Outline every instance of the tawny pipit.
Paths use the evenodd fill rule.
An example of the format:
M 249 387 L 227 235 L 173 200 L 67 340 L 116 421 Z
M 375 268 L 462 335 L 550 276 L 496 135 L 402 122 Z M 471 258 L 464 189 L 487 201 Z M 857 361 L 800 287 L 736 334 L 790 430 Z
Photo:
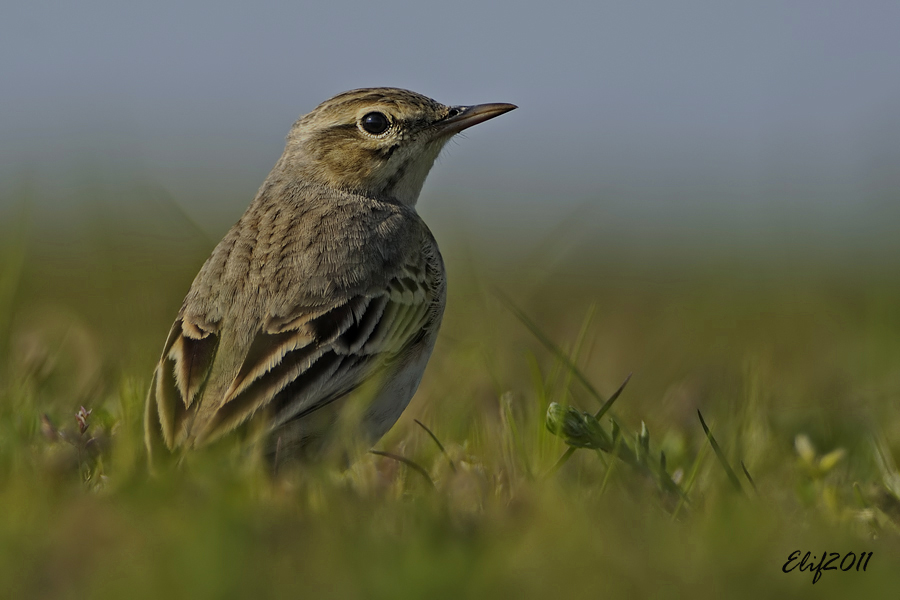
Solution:
M 395 423 L 418 387 L 436 339 L 445 304 L 445 270 L 437 244 L 414 208 L 425 178 L 444 144 L 458 131 L 517 108 L 509 103 L 449 107 L 412 92 L 389 87 L 348 91 L 325 102 L 293 124 L 284 151 L 246 212 L 218 244 L 195 278 L 169 334 L 153 378 L 146 405 L 144 434 L 151 454 L 200 446 L 238 428 L 265 436 L 265 452 L 276 461 L 316 453 L 331 447 L 370 447 Z

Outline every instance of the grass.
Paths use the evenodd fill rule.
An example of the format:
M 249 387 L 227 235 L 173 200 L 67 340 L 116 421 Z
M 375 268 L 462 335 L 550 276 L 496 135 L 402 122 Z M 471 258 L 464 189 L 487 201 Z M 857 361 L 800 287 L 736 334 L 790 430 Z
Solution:
M 565 270 L 490 267 L 490 261 L 453 262 L 467 250 L 451 241 L 443 248 L 450 262 L 450 302 L 438 346 L 416 399 L 376 450 L 343 474 L 322 468 L 284 474 L 275 481 L 242 449 L 229 443 L 195 455 L 178 471 L 151 478 L 146 472 L 141 439 L 142 404 L 152 368 L 175 310 L 210 246 L 176 219 L 81 219 L 59 229 L 27 225 L 37 218 L 10 218 L 0 248 L 0 588 L 10 598 L 553 597 L 889 597 L 900 585 L 900 475 L 894 461 L 900 453 L 900 288 L 893 271 L 781 263 L 680 264 L 624 252 L 606 261 L 595 256 Z M 814 585 L 811 572 L 781 572 L 793 552 L 873 553 L 865 571 L 825 571 Z

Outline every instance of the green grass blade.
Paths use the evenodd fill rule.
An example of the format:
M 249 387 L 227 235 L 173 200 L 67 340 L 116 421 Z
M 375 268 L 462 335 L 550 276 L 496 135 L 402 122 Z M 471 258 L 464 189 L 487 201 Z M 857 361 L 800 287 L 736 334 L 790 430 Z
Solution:
M 414 419 L 414 422 L 422 428 L 428 434 L 438 447 L 442 453 L 446 458 L 453 472 L 457 471 L 454 461 L 452 459 L 446 451 L 445 447 L 443 445 L 434 433 L 425 425 L 420 421 L 418 419 Z
M 567 368 L 571 370 L 571 373 L 597 401 L 603 404 L 604 400 L 602 396 L 572 360 L 567 353 L 542 332 L 538 326 L 503 293 L 495 289 L 494 292 L 501 301 L 551 353 L 564 363 Z
M 703 429 L 720 463 L 721 463 L 734 487 L 739 491 L 743 492 L 743 488 L 736 474 L 729 464 L 725 456 L 704 420 L 700 411 L 698 409 L 697 413 Z
M 742 470 L 745 476 L 749 482 L 754 491 L 758 493 L 757 487 L 754 481 L 745 465 L 743 459 L 740 464 L 741 464 Z
M 383 451 L 370 450 L 370 453 L 395 460 L 404 464 L 421 474 L 428 482 L 434 490 L 436 487 L 434 482 L 426 469 L 412 460 L 399 455 Z

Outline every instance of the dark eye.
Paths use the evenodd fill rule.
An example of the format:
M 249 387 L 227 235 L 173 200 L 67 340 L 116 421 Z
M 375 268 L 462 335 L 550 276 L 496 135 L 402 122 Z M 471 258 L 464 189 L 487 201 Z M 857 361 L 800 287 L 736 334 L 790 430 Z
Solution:
M 364 130 L 370 134 L 377 135 L 385 132 L 390 127 L 390 121 L 383 113 L 377 112 L 372 112 L 366 114 L 361 121 L 361 125 Z

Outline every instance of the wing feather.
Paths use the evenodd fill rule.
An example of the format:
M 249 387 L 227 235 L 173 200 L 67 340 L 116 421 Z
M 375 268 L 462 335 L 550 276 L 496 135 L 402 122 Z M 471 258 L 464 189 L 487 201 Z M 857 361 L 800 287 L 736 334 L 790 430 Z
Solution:
M 307 359 L 302 355 L 295 357 L 289 355 L 271 374 L 259 378 L 241 395 L 232 399 L 217 410 L 210 423 L 199 439 L 204 440 L 214 439 L 235 428 L 248 419 L 258 410 L 288 386 L 294 386 L 301 382 L 303 391 L 308 396 L 317 394 L 326 382 L 339 368 L 344 357 L 330 353 L 326 355 L 318 349 L 318 355 L 312 359 Z
M 229 352 L 223 351 L 221 361 L 215 360 L 221 343 L 220 322 L 206 322 L 203 316 L 186 318 L 184 308 L 172 328 L 151 387 L 147 410 L 154 404 L 163 440 L 170 450 L 182 444 L 201 444 L 234 429 L 260 413 L 265 413 L 269 429 L 313 412 L 354 390 L 421 338 L 422 332 L 439 321 L 440 311 L 435 308 L 443 301 L 442 266 L 429 266 L 429 260 L 441 260 L 436 256 L 415 257 L 378 288 L 338 297 L 330 304 L 317 301 L 298 302 L 292 309 L 264 316 L 247 342 L 229 338 Z
M 173 363 L 174 376 L 177 386 L 186 408 L 190 408 L 192 403 L 205 380 L 210 368 L 217 343 L 217 337 L 212 335 L 208 332 L 203 332 L 201 337 L 193 337 L 182 326 L 182 334 L 176 337 L 166 357 Z
M 250 345 L 240 369 L 211 418 L 192 434 L 200 442 L 212 440 L 244 423 L 259 411 L 266 409 L 274 426 L 312 411 L 354 389 L 403 349 L 427 323 L 431 303 L 435 300 L 435 290 L 426 290 L 426 281 L 416 282 L 407 278 L 406 282 L 393 279 L 386 289 L 365 295 L 357 296 L 328 308 L 318 307 L 312 316 L 294 313 L 291 319 L 271 318 L 263 324 Z
M 369 339 L 384 314 L 389 298 L 385 293 L 372 299 L 367 306 L 367 310 L 356 318 L 355 323 L 345 331 L 340 337 L 335 340 L 335 350 L 345 354 L 357 354 Z
M 315 352 L 314 339 L 304 330 L 299 331 L 289 331 L 273 334 L 259 333 L 252 343 L 237 376 L 223 397 L 223 404 L 227 403 L 247 390 L 254 382 L 270 373 L 276 373 L 283 369 L 284 365 L 294 362 L 298 362 L 298 358 L 306 360 L 311 364 L 318 356 Z M 285 355 L 298 351 L 306 351 L 301 357 L 297 357 L 292 361 L 284 361 Z
M 218 343 L 218 337 L 214 332 L 214 326 L 206 323 L 201 325 L 181 316 L 176 320 L 171 329 L 159 364 L 155 372 L 150 397 L 155 400 L 163 440 L 170 449 L 178 443 L 179 433 L 192 413 L 191 406 L 208 377 Z

